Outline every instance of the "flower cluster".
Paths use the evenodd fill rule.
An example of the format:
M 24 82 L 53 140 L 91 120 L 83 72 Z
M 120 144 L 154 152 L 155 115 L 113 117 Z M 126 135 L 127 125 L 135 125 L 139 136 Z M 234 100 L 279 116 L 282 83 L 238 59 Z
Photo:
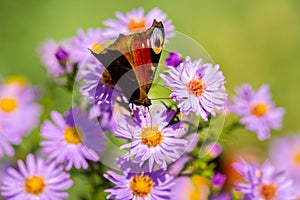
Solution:
M 77 35 L 58 42 L 51 39 L 46 41 L 39 47 L 38 52 L 49 77 L 53 82 L 69 91 L 68 96 L 74 100 L 65 112 L 50 109 L 42 95 L 48 92 L 30 85 L 24 79 L 17 77 L 9 78 L 0 84 L 0 157 L 4 162 L 0 164 L 0 194 L 5 199 L 25 199 L 32 200 L 65 199 L 78 194 L 80 199 L 101 199 L 134 200 L 192 200 L 199 199 L 228 200 L 233 199 L 258 200 L 293 200 L 300 199 L 300 146 L 299 135 L 279 138 L 273 141 L 269 149 L 270 157 L 263 165 L 259 165 L 256 157 L 255 162 L 246 161 L 248 157 L 241 154 L 237 162 L 234 155 L 226 156 L 226 141 L 232 138 L 230 134 L 236 128 L 245 126 L 248 131 L 256 132 L 258 141 L 270 139 L 272 129 L 280 130 L 285 109 L 276 107 L 272 100 L 268 85 L 263 85 L 255 91 L 250 84 L 244 84 L 236 89 L 236 94 L 229 98 L 225 88 L 226 81 L 220 65 L 205 61 L 200 57 L 192 60 L 188 55 L 184 59 L 185 52 L 168 52 L 162 51 L 164 43 L 172 43 L 171 38 L 175 36 L 175 28 L 170 19 L 160 9 L 154 8 L 145 15 L 142 7 L 126 13 L 115 12 L 116 18 L 103 21 L 105 28 L 91 28 L 86 31 L 78 28 Z M 34 138 L 30 153 L 22 156 L 22 140 L 24 136 Z M 130 82 L 119 82 L 122 77 L 139 85 L 130 95 L 123 84 L 131 88 Z M 225 116 L 234 118 L 223 129 Z M 150 30 L 151 25 L 162 22 L 161 28 Z M 113 49 L 115 42 L 119 48 L 129 48 L 130 52 Z M 147 31 L 151 30 L 151 37 L 139 40 Z M 148 61 L 161 55 L 160 64 Z M 107 58 L 117 56 L 115 61 L 105 62 Z M 40 99 L 45 108 L 43 113 L 42 106 L 36 102 Z M 115 74 L 108 70 L 116 66 Z M 146 67 L 136 66 L 145 61 Z M 128 38 L 122 45 L 120 40 Z M 143 103 L 146 98 L 150 103 Z M 31 133 L 34 128 L 38 133 Z M 97 55 L 105 57 L 100 60 Z M 15 157 L 17 147 L 19 151 Z
M 293 184 L 292 180 L 285 176 L 284 172 L 276 169 L 271 163 L 267 161 L 260 167 L 255 164 L 251 163 L 241 160 L 240 162 L 233 165 L 237 172 L 242 175 L 243 179 L 239 184 L 238 182 L 235 188 L 239 193 L 244 194 L 244 199 L 295 199 L 295 194 L 292 185 Z

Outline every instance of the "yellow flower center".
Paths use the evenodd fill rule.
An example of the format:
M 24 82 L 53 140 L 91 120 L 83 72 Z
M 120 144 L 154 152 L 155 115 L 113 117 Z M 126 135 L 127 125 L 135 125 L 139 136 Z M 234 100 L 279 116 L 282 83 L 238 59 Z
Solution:
M 277 195 L 276 194 L 278 187 L 273 183 L 269 184 L 264 184 L 259 187 L 259 193 L 261 198 L 262 196 L 262 199 L 266 200 L 270 200 L 275 199 Z
M 130 30 L 132 32 L 142 31 L 146 28 L 145 25 L 146 27 L 146 22 L 144 18 L 139 21 L 135 21 L 137 20 L 135 18 L 131 18 L 129 21 L 128 26 L 128 30 Z
M 294 158 L 296 163 L 300 165 L 300 152 L 298 152 L 295 156 Z
M 16 108 L 17 107 L 17 103 L 15 99 L 7 97 L 8 98 L 4 98 L 0 100 L 0 109 L 4 111 L 5 112 L 13 112 Z
M 104 50 L 104 46 L 103 46 L 99 43 L 97 42 L 94 42 L 91 48 L 91 49 L 94 53 L 99 54 L 101 51 L 102 53 L 103 48 Z
M 260 103 L 258 104 L 253 107 L 252 106 L 251 113 L 253 115 L 254 115 L 258 117 L 262 117 L 266 113 L 268 109 L 267 110 L 267 105 L 263 103 Z
M 68 126 L 67 127 L 64 131 L 64 137 L 67 142 L 67 143 L 72 144 L 76 144 L 80 143 L 83 138 L 84 135 L 82 131 L 79 127 L 73 127 L 75 128 Z
M 137 175 L 131 179 L 130 186 L 129 186 L 135 196 L 140 197 L 144 197 L 148 196 L 151 192 L 155 184 L 152 179 L 152 178 L 147 175 L 144 175 L 144 173 L 140 174 L 142 175 Z
M 161 132 L 159 130 L 158 132 L 158 127 L 157 125 L 153 127 L 144 127 L 141 133 L 142 137 L 142 142 L 150 147 L 154 147 L 162 143 L 163 137 Z
M 202 95 L 204 91 L 205 91 L 207 86 L 206 85 L 203 80 L 195 78 L 196 79 L 193 79 L 186 85 L 187 89 L 188 90 L 190 94 L 194 94 L 197 97 L 203 96 Z
M 19 86 L 20 88 L 24 88 L 24 87 L 26 83 L 27 82 L 25 77 L 19 76 L 12 76 L 5 79 L 5 84 L 15 84 Z
M 36 195 L 41 194 L 44 190 L 46 186 L 46 185 L 43 178 L 41 178 L 37 176 L 34 176 L 30 178 L 26 178 L 25 187 L 26 192 L 32 194 Z

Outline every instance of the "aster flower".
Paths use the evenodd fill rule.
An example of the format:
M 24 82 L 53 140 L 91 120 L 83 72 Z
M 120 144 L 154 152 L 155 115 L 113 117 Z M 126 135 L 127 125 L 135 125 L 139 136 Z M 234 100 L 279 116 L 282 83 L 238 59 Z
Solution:
M 152 9 L 147 15 L 144 15 L 144 9 L 142 8 L 137 8 L 139 9 L 135 9 L 125 14 L 120 13 L 122 12 L 116 12 L 116 15 L 117 19 L 109 19 L 104 21 L 104 26 L 105 24 L 108 28 L 104 30 L 104 34 L 110 39 L 116 39 L 119 35 L 120 33 L 127 34 L 144 31 L 152 25 L 154 19 L 156 19 L 156 21 L 160 21 L 164 24 L 165 36 L 167 38 L 173 37 L 175 35 L 174 31 L 174 27 L 171 22 L 171 20 L 167 19 L 167 15 L 157 8 Z
M 5 124 L 7 119 L 13 124 L 10 130 L 15 133 L 21 137 L 31 132 L 31 130 L 37 126 L 39 122 L 39 117 L 41 112 L 41 108 L 35 101 L 37 97 L 34 92 L 32 87 L 28 85 L 23 85 L 21 88 L 19 84 L 15 84 L 9 83 L 11 84 L 6 84 L 0 85 L 0 121 Z
M 97 53 L 101 52 L 104 48 L 103 44 L 105 43 L 106 39 L 103 34 L 103 32 L 100 28 L 93 29 L 89 28 L 86 33 L 81 29 L 79 29 L 76 36 L 70 39 L 70 56 L 72 60 L 76 62 L 81 63 L 87 59 L 89 55 L 90 56 L 94 58 L 95 57 L 91 55 L 90 49 Z
M 222 146 L 219 143 L 216 142 L 208 144 L 205 148 L 205 152 L 207 153 L 209 157 L 213 159 L 217 157 L 221 154 L 222 150 Z
M 110 193 L 107 197 L 107 199 L 126 200 L 131 200 L 129 199 L 137 200 L 160 199 L 171 199 L 172 196 L 171 189 L 173 185 L 173 177 L 167 174 L 163 170 L 159 170 L 151 173 L 142 171 L 144 170 L 138 166 L 136 167 L 132 164 L 130 160 L 119 159 L 118 162 L 121 165 L 120 168 L 122 170 L 122 174 L 118 174 L 112 171 L 107 171 L 103 176 L 115 185 L 115 187 L 106 190 L 104 191 Z M 137 173 L 132 173 L 134 171 Z
M 188 156 L 189 155 L 185 155 L 181 157 L 171 165 L 170 166 L 169 168 L 168 166 L 168 173 L 173 176 L 177 176 L 183 169 L 188 162 L 192 161 L 192 157 Z
M 141 167 L 147 160 L 149 163 L 149 169 L 150 171 L 156 168 L 161 168 L 166 169 L 168 162 L 172 162 L 178 159 L 184 152 L 187 145 L 188 141 L 180 138 L 186 133 L 185 129 L 177 125 L 167 126 L 174 115 L 174 112 L 170 112 L 165 109 L 162 109 L 154 113 L 151 118 L 148 113 L 144 115 L 143 113 L 139 112 L 135 113 L 135 117 L 130 123 L 130 118 L 131 117 L 127 116 L 128 120 L 120 121 L 117 127 L 116 134 L 117 137 L 132 141 L 127 144 L 125 144 L 120 147 L 121 149 L 130 148 L 130 149 L 125 155 L 124 153 L 124 158 L 135 157 L 134 162 L 139 164 Z
M 41 58 L 41 60 L 48 73 L 51 77 L 56 78 L 65 74 L 66 73 L 72 73 L 74 69 L 73 70 L 73 65 L 74 63 L 70 58 L 69 46 L 68 41 L 63 42 L 60 44 L 56 42 L 53 40 L 47 40 L 39 47 L 38 52 Z
M 210 193 L 209 185 L 211 184 L 207 178 L 197 175 L 193 175 L 192 177 L 180 176 L 174 179 L 175 184 L 172 188 L 172 194 L 175 196 L 171 199 L 174 200 L 184 200 L 182 199 L 189 200 L 193 200 L 200 199 L 198 200 L 207 199 Z
M 271 95 L 269 91 L 269 87 L 266 85 L 261 86 L 257 91 L 254 91 L 250 85 L 244 84 L 236 89 L 237 96 L 232 97 L 233 103 L 230 107 L 232 111 L 241 117 L 240 123 L 246 126 L 248 130 L 256 132 L 259 139 L 264 140 L 270 137 L 270 128 L 277 130 L 281 128 L 282 123 L 282 119 L 285 112 L 283 108 L 276 108 L 274 104 L 271 99 Z
M 70 188 L 73 183 L 68 173 L 64 172 L 62 166 L 57 167 L 54 163 L 46 163 L 43 159 L 38 157 L 36 158 L 31 154 L 26 157 L 26 164 L 21 160 L 18 161 L 18 165 L 19 171 L 13 168 L 8 168 L 6 176 L 1 180 L 1 196 L 8 200 L 21 199 L 31 200 L 42 199 L 64 199 L 68 198 L 68 194 L 63 191 Z
M 96 152 L 100 153 L 104 151 L 104 146 L 105 138 L 101 129 L 97 124 L 97 119 L 91 119 L 79 109 L 75 108 L 67 112 L 65 119 L 62 115 L 55 111 L 51 111 L 51 116 L 54 123 L 47 120 L 42 124 L 41 129 L 41 135 L 45 140 L 40 143 L 43 152 L 48 155 L 48 159 L 58 163 L 66 162 L 66 169 L 70 170 L 73 165 L 76 169 L 82 168 L 86 169 L 88 166 L 87 159 L 95 162 L 98 161 L 98 156 Z
M 179 53 L 175 52 L 170 52 L 169 56 L 165 59 L 165 65 L 169 66 L 176 67 L 183 61 L 181 55 Z
M 0 157 L 3 157 L 4 155 L 5 154 L 9 156 L 13 156 L 15 152 L 14 153 L 14 149 L 12 145 L 17 145 L 21 143 L 21 140 L 22 138 L 15 129 L 15 125 L 12 121 L 7 118 L 1 118 L 0 116 Z
M 219 193 L 215 195 L 212 197 L 212 200 L 232 200 L 233 198 L 231 194 L 227 193 Z
M 272 162 L 276 168 L 285 171 L 289 177 L 293 179 L 295 183 L 299 184 L 300 186 L 300 172 L 299 174 L 300 168 L 300 136 L 298 133 L 297 135 L 282 137 L 284 138 L 279 138 L 273 141 L 270 147 L 270 157 Z
M 207 121 L 209 114 L 215 115 L 215 109 L 223 110 L 224 108 L 225 101 L 227 96 L 225 92 L 225 86 L 224 88 L 225 79 L 221 71 L 219 71 L 219 65 L 214 66 L 211 64 L 203 64 L 201 59 L 196 60 L 192 62 L 188 56 L 185 61 L 175 68 L 171 68 L 167 70 L 167 74 L 161 74 L 161 77 L 166 81 L 165 85 L 171 87 L 171 96 L 178 104 L 178 106 L 183 114 L 188 114 L 193 111 L 196 115 L 200 116 Z
M 223 187 L 226 180 L 226 176 L 220 173 L 215 173 L 211 179 L 211 182 L 212 186 L 214 189 L 218 189 L 218 190 L 222 188 Z
M 233 164 L 234 169 L 240 174 L 241 174 L 244 180 L 240 182 L 236 183 L 235 188 L 239 193 L 244 194 L 244 199 L 259 199 L 270 200 L 295 199 L 295 196 L 293 186 L 293 182 L 285 175 L 283 171 L 278 170 L 267 160 L 260 168 L 258 165 L 244 161 L 245 160 L 240 160 L 240 162 Z

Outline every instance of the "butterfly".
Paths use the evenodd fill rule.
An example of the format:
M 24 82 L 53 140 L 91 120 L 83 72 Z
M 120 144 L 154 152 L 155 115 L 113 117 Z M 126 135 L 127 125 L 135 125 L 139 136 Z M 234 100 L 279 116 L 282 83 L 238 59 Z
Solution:
M 162 22 L 158 22 L 154 19 L 152 26 L 143 32 L 139 32 L 128 35 L 120 34 L 119 35 L 115 42 L 110 45 L 99 53 L 91 51 L 94 56 L 103 64 L 106 70 L 102 73 L 102 82 L 112 87 L 116 85 L 120 87 L 130 103 L 147 107 L 151 106 L 151 101 L 148 97 L 148 93 L 151 87 L 162 51 L 165 38 L 164 28 Z

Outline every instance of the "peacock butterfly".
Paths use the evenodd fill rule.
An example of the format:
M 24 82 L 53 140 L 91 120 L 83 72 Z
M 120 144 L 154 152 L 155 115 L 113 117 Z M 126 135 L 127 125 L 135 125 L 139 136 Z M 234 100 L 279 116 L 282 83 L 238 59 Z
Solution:
M 130 103 L 147 107 L 151 106 L 151 101 L 148 97 L 148 93 L 151 87 L 155 74 L 161 54 L 165 36 L 164 30 L 162 22 L 158 22 L 154 19 L 152 26 L 143 32 L 138 32 L 128 35 L 120 34 L 114 43 L 113 43 L 99 53 L 91 51 L 94 56 L 103 64 L 106 69 L 102 75 L 102 82 L 107 85 L 114 87 L 116 84 L 120 87 Z

